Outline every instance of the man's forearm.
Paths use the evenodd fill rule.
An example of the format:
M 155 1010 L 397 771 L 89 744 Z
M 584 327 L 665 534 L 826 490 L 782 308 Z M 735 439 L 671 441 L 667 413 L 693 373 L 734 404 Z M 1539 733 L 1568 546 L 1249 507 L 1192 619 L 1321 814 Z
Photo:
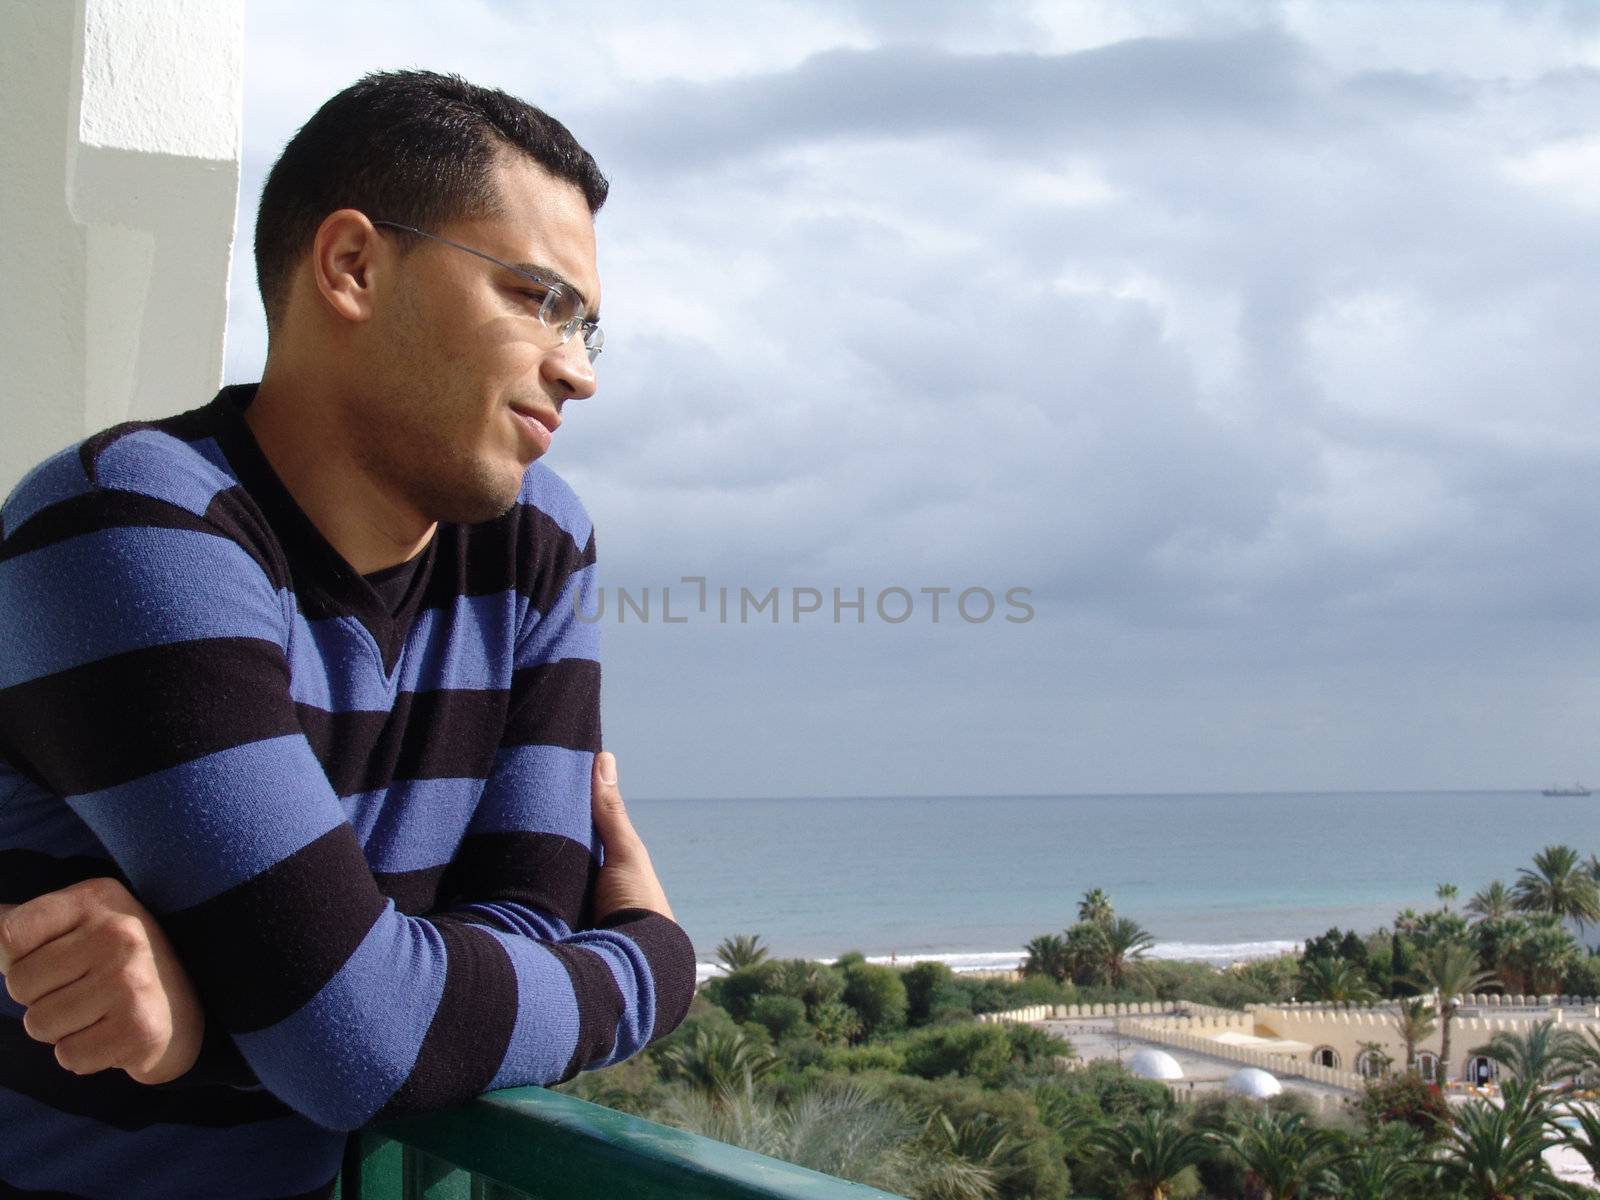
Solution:
M 503 895 L 480 900 L 460 900 L 418 918 L 442 929 L 454 925 L 477 925 L 554 950 L 573 971 L 574 995 L 582 986 L 591 1020 L 579 1022 L 571 1056 L 560 1077 L 623 1057 L 674 1028 L 681 1020 L 694 991 L 694 954 L 686 934 L 677 926 L 642 841 L 632 829 L 617 786 L 614 757 L 604 753 L 595 765 L 593 781 L 594 814 L 606 863 L 587 887 L 588 907 L 601 914 L 594 928 L 573 930 L 562 916 Z M 246 1087 L 261 1086 L 255 1072 L 214 1014 L 202 1014 L 204 1037 L 194 1067 L 177 1079 L 153 1086 L 175 1087 L 220 1083 Z M 101 890 L 84 892 L 107 903 L 118 893 L 117 911 L 137 911 L 155 922 L 118 881 L 105 879 Z M 540 872 L 526 867 L 481 881 L 487 894 L 527 892 L 514 884 Z M 405 1101 L 421 1108 L 436 1107 L 441 1101 L 419 1086 Z M 621 987 L 615 981 L 631 975 L 651 981 L 648 989 Z M 581 967 L 595 959 L 608 963 L 607 975 Z M 512 1079 L 517 1069 L 502 1062 L 496 1076 Z M 508 952 L 514 961 L 520 951 L 508 940 Z

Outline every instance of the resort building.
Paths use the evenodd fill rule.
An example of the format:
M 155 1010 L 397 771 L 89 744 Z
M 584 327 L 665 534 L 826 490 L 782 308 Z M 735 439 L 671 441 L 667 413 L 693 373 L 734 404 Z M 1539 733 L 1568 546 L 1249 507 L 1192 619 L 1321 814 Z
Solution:
M 1358 1092 L 1366 1080 L 1405 1070 L 1407 1049 L 1398 1024 L 1399 1001 L 1369 1004 L 1296 1002 L 1225 1009 L 1187 1002 L 1035 1006 L 982 1019 L 1036 1022 L 1065 1035 L 1076 1044 L 1112 1046 L 1130 1069 L 1149 1078 L 1166 1080 L 1180 1091 L 1193 1074 L 1173 1075 L 1169 1053 L 1140 1059 L 1147 1049 L 1186 1051 L 1218 1062 L 1209 1075 L 1220 1081 L 1222 1064 L 1239 1064 L 1266 1070 L 1290 1086 Z M 1450 1062 L 1443 1065 L 1443 1026 L 1436 1018 L 1433 1031 L 1413 1047 L 1418 1074 L 1452 1092 L 1493 1091 L 1501 1068 L 1479 1050 L 1498 1033 L 1522 1034 L 1539 1021 L 1552 1020 L 1574 1028 L 1593 1028 L 1600 1038 L 1600 997 L 1474 995 L 1461 997 L 1450 1025 Z M 1161 1069 L 1140 1070 L 1144 1061 L 1161 1065 Z

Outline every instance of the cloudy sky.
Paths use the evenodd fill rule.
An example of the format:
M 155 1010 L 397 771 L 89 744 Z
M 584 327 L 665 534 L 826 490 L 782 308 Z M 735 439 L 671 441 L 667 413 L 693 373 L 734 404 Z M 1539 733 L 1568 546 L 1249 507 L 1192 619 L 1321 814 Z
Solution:
M 613 181 L 598 224 L 607 336 L 599 394 L 573 406 L 547 462 L 575 485 L 594 517 L 605 585 L 605 729 L 631 796 L 1021 793 L 1520 787 L 1600 774 L 1600 404 L 1600 4 L 1492 1 L 936 3 L 387 3 L 247 5 L 245 164 L 229 333 L 229 379 L 257 378 L 265 340 L 248 249 L 255 199 L 274 154 L 319 102 L 367 70 L 420 64 L 508 89 L 563 119 Z M 739 604 L 778 587 L 781 622 Z M 618 623 L 616 588 L 635 598 Z

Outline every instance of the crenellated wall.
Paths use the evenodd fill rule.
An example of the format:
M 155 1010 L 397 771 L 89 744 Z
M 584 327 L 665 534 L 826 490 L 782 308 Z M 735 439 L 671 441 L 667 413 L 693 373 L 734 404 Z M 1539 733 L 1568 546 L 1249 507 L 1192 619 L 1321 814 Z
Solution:
M 1237 1019 L 1243 1015 L 1239 1011 L 1190 1002 L 1129 1002 L 1131 1003 L 1034 1005 L 1005 1012 L 979 1015 L 978 1020 L 984 1022 L 1007 1021 L 1026 1021 L 1050 1019 L 1081 1019 L 1095 1017 L 1113 1017 L 1137 1015 L 1189 1015 Z
M 1162 1021 L 1132 1018 L 1118 1024 L 1119 1032 L 1153 1042 L 1201 1053 L 1245 1066 L 1259 1067 L 1277 1076 L 1298 1076 L 1310 1081 L 1352 1091 L 1360 1091 L 1365 1081 L 1352 1071 L 1315 1065 L 1306 1058 L 1271 1053 L 1260 1049 L 1219 1042 L 1205 1033 L 1170 1025 Z
M 1485 1007 L 1511 1009 L 1591 1009 L 1590 1015 L 1600 1016 L 1600 997 L 1588 996 L 1540 995 L 1463 994 L 1455 997 L 1457 1004 L 1466 1007 Z M 1266 1004 L 1247 1004 L 1246 1010 L 1271 1009 L 1314 1011 L 1349 1011 L 1382 1008 L 1395 1009 L 1399 1003 L 1398 999 L 1375 1002 L 1326 1001 L 1289 1001 Z M 1429 996 L 1430 1003 L 1436 998 Z

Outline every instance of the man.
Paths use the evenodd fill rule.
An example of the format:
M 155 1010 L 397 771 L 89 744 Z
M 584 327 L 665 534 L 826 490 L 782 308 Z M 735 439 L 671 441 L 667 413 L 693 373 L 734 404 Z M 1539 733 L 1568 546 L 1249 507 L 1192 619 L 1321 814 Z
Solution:
M 388 1116 L 447 1107 L 491 1088 L 551 1082 L 630 1056 L 680 1023 L 694 992 L 694 956 L 616 793 L 614 759 L 600 752 L 598 627 L 576 617 L 594 585 L 594 537 L 584 506 L 541 461 L 568 400 L 594 394 L 600 299 L 592 220 L 608 189 L 591 156 L 550 116 L 509 96 L 429 72 L 371 75 L 327 102 L 287 146 L 263 188 L 255 245 L 270 340 L 264 378 L 169 419 L 115 426 L 45 460 L 0 507 L 0 898 L 0 970 L 0 1195 L 305 1197 L 330 1195 L 347 1131 Z

